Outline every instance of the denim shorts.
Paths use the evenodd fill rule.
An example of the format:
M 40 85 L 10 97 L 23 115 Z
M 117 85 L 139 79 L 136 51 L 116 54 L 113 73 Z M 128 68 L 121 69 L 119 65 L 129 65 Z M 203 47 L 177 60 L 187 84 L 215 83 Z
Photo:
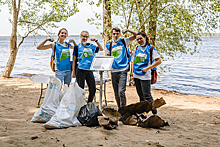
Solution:
M 59 79 L 60 79 L 62 86 L 63 84 L 63 80 L 64 82 L 64 84 L 70 84 L 71 80 L 71 77 L 72 71 L 60 71 L 56 70 L 55 73 L 55 77 Z

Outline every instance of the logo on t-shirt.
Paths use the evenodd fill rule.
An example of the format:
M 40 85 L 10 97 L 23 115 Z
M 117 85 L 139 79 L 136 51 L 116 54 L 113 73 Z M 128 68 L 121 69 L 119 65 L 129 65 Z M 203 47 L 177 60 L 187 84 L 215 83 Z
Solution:
M 139 53 L 135 58 L 134 63 L 143 63 L 147 57 L 147 55 L 142 53 Z
M 81 59 L 93 56 L 93 54 L 92 49 L 88 48 L 84 48 L 83 53 Z
M 114 47 L 112 50 L 112 56 L 117 57 L 122 54 L 122 46 L 116 46 L 118 47 Z
M 66 59 L 70 57 L 70 53 L 69 49 L 63 49 L 61 54 L 59 62 L 60 61 Z

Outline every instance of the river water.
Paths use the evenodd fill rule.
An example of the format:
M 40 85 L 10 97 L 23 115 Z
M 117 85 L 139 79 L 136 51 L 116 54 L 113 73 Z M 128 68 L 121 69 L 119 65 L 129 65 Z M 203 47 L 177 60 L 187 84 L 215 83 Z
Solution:
M 165 73 L 161 75 L 156 84 L 152 85 L 152 88 L 157 89 L 162 89 L 170 91 L 174 91 L 186 94 L 204 95 L 216 97 L 220 98 L 220 37 L 202 37 L 202 45 L 198 45 L 198 52 L 193 55 L 188 54 L 184 54 L 180 57 L 175 59 L 171 61 L 163 61 L 162 63 L 163 65 L 170 64 L 173 71 Z M 24 43 L 20 47 L 17 56 L 15 65 L 11 74 L 12 77 L 18 77 L 24 73 L 35 74 L 43 74 L 52 75 L 54 74 L 51 70 L 49 65 L 50 61 L 51 50 L 47 50 L 41 51 L 36 49 L 36 46 L 40 43 L 46 38 L 43 37 L 30 37 L 25 39 Z M 0 71 L 3 71 L 9 57 L 9 37 L 0 37 L 0 47 L 1 51 L 0 56 Z M 74 39 L 78 42 L 79 42 L 79 39 Z M 99 40 L 101 41 L 101 37 Z

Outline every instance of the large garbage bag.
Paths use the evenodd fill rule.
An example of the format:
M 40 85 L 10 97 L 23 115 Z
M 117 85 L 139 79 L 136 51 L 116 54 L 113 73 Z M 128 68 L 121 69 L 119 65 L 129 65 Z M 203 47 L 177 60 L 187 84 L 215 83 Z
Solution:
M 33 122 L 46 122 L 50 120 L 51 118 L 55 113 L 57 109 L 60 104 L 60 102 L 62 98 L 62 92 L 60 91 L 61 87 L 61 82 L 58 78 L 50 77 L 49 83 L 47 88 L 43 103 L 40 108 L 36 111 L 32 119 L 30 120 Z
M 81 107 L 77 118 L 80 122 L 82 125 L 89 126 L 99 126 L 98 118 L 96 117 L 101 116 L 102 116 L 102 114 L 100 110 L 91 102 L 88 103 L 82 107 Z
M 65 128 L 75 126 L 81 126 L 81 123 L 77 120 L 78 113 L 80 109 L 85 103 L 86 98 L 85 97 L 85 90 L 79 87 L 77 83 L 75 81 L 73 84 L 72 82 L 69 88 L 68 88 L 61 101 L 59 106 L 56 111 L 56 112 L 53 116 L 48 122 L 43 125 L 46 128 Z

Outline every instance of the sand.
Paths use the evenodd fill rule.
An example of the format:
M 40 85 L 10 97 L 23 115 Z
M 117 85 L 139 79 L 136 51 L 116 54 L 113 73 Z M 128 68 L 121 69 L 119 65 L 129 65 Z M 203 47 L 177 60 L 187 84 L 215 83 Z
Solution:
M 47 146 L 52 147 L 70 147 L 87 146 L 91 147 L 95 146 L 114 147 L 125 146 L 123 147 L 144 146 L 149 146 L 153 147 L 168 146 L 195 146 L 220 147 L 220 98 L 216 98 L 205 96 L 186 95 L 174 92 L 170 92 L 162 90 L 152 90 L 153 99 L 163 97 L 167 104 L 158 109 L 158 115 L 164 120 L 169 122 L 170 126 L 158 129 L 148 128 L 141 128 L 141 127 L 125 125 L 120 122 L 116 130 L 107 130 L 102 127 L 92 127 L 92 128 L 84 126 L 78 127 L 72 127 L 65 129 L 58 129 L 48 130 L 42 127 L 43 123 L 33 123 L 30 121 L 37 109 L 37 105 L 40 93 L 40 84 L 31 82 L 29 79 L 23 78 L 4 78 L 0 77 L 0 147 L 28 146 L 35 147 Z M 127 97 L 127 104 L 135 103 L 139 101 L 135 88 L 136 87 L 127 87 L 126 95 Z M 108 107 L 116 108 L 113 91 L 111 84 L 107 84 L 107 93 Z M 96 95 L 97 101 L 99 97 L 99 90 Z M 153 115 L 149 111 L 148 116 Z M 43 100 L 41 102 L 42 105 Z

